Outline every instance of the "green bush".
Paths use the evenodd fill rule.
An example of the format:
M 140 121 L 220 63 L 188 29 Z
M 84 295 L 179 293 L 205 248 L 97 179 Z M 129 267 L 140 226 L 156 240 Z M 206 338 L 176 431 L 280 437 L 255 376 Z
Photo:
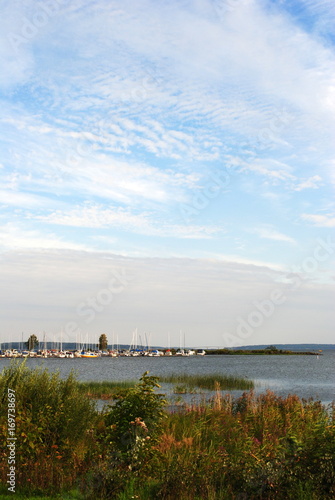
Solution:
M 166 403 L 163 395 L 155 393 L 155 389 L 161 387 L 158 383 L 158 378 L 153 376 L 148 376 L 148 372 L 145 372 L 141 378 L 140 383 L 126 392 L 126 395 L 116 402 L 116 404 L 110 407 L 110 411 L 105 416 L 106 425 L 110 430 L 109 435 L 110 443 L 117 447 L 119 451 L 127 453 L 133 453 L 134 449 L 139 446 L 139 442 L 147 441 L 154 438 L 157 434 L 160 422 L 166 415 L 163 409 Z
M 125 391 L 124 395 L 106 412 L 105 417 L 106 432 L 103 438 L 104 457 L 88 475 L 85 488 L 89 495 L 101 498 L 116 498 L 127 486 L 138 478 L 139 474 L 143 474 L 148 462 L 154 454 L 154 445 L 161 430 L 160 424 L 165 416 L 164 407 L 166 403 L 163 395 L 155 393 L 155 388 L 160 388 L 157 377 L 150 376 L 145 372 L 136 386 Z
M 16 448 L 17 488 L 22 487 L 34 489 L 46 492 L 50 490 L 56 491 L 73 483 L 80 469 L 86 467 L 93 441 L 93 430 L 97 414 L 93 403 L 79 391 L 75 377 L 72 373 L 64 380 L 60 378 L 59 373 L 50 373 L 44 368 L 29 369 L 24 362 L 14 361 L 0 374 L 0 399 L 2 403 L 0 413 L 0 439 L 2 450 L 6 450 L 7 437 L 7 410 L 8 388 L 15 391 L 16 409 Z M 6 451 L 3 451 L 0 472 L 2 480 L 6 479 L 7 469 Z

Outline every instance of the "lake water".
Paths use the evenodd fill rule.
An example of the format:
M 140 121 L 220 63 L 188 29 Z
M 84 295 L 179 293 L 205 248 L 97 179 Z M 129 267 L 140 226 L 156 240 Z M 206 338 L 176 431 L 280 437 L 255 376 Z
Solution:
M 105 357 L 93 359 L 61 359 L 53 358 L 44 360 L 40 358 L 33 358 L 27 359 L 27 366 L 33 367 L 42 365 L 52 371 L 59 370 L 61 376 L 65 377 L 74 369 L 79 380 L 84 381 L 94 380 L 98 381 L 107 380 L 138 380 L 145 371 L 149 371 L 151 375 L 167 375 L 172 373 L 203 374 L 219 373 L 225 375 L 231 375 L 244 376 L 255 381 L 256 386 L 255 391 L 259 393 L 269 389 L 282 396 L 290 394 L 295 394 L 302 398 L 312 398 L 326 404 L 335 400 L 335 350 L 328 350 L 319 356 L 303 355 L 269 355 L 265 356 L 253 355 L 217 355 L 182 357 L 121 357 L 117 358 Z M 0 358 L 0 370 L 11 363 L 9 359 Z M 236 396 L 243 391 L 232 391 Z

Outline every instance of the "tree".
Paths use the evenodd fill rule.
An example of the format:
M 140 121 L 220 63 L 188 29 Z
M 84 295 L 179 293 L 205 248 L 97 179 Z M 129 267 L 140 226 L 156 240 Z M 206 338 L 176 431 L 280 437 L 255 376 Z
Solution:
M 99 338 L 99 350 L 106 350 L 107 348 L 108 342 L 106 334 L 101 334 Z
M 28 339 L 28 340 L 25 344 L 25 345 L 29 351 L 33 350 L 34 348 L 38 346 L 39 342 L 36 336 L 37 335 L 32 334 Z

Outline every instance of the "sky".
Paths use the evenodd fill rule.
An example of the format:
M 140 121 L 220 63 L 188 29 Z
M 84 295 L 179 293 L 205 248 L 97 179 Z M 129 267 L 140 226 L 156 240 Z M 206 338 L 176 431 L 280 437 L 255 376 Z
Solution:
M 0 223 L 1 341 L 16 341 L 33 333 L 52 341 L 96 342 L 100 334 L 105 333 L 110 343 L 131 343 L 136 330 L 138 342 L 167 346 L 230 347 L 241 345 L 296 343 L 334 343 L 335 168 L 335 10 L 332 0 L 121 0 L 46 0 L 42 2 L 27 0 L 0 1 L 0 107 Z

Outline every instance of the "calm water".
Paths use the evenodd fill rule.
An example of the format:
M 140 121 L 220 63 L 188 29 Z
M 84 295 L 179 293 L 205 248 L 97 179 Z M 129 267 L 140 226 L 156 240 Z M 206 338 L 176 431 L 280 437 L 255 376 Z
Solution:
M 74 369 L 79 380 L 85 381 L 94 380 L 123 380 L 130 379 L 137 380 L 145 371 L 149 371 L 151 375 L 164 375 L 173 373 L 204 374 L 219 373 L 223 374 L 244 376 L 255 381 L 256 387 L 256 392 L 262 392 L 269 388 L 279 395 L 296 394 L 302 398 L 312 398 L 327 404 L 335 399 L 335 350 L 329 350 L 318 356 L 306 356 L 302 355 L 292 356 L 265 356 L 249 355 L 174 357 L 154 358 L 156 357 L 114 358 L 107 357 L 92 359 L 27 359 L 27 365 L 32 367 L 42 365 L 53 371 L 59 370 L 62 377 L 66 377 Z M 0 369 L 9 364 L 10 360 L 0 358 Z M 240 394 L 240 391 L 234 391 L 233 394 Z

